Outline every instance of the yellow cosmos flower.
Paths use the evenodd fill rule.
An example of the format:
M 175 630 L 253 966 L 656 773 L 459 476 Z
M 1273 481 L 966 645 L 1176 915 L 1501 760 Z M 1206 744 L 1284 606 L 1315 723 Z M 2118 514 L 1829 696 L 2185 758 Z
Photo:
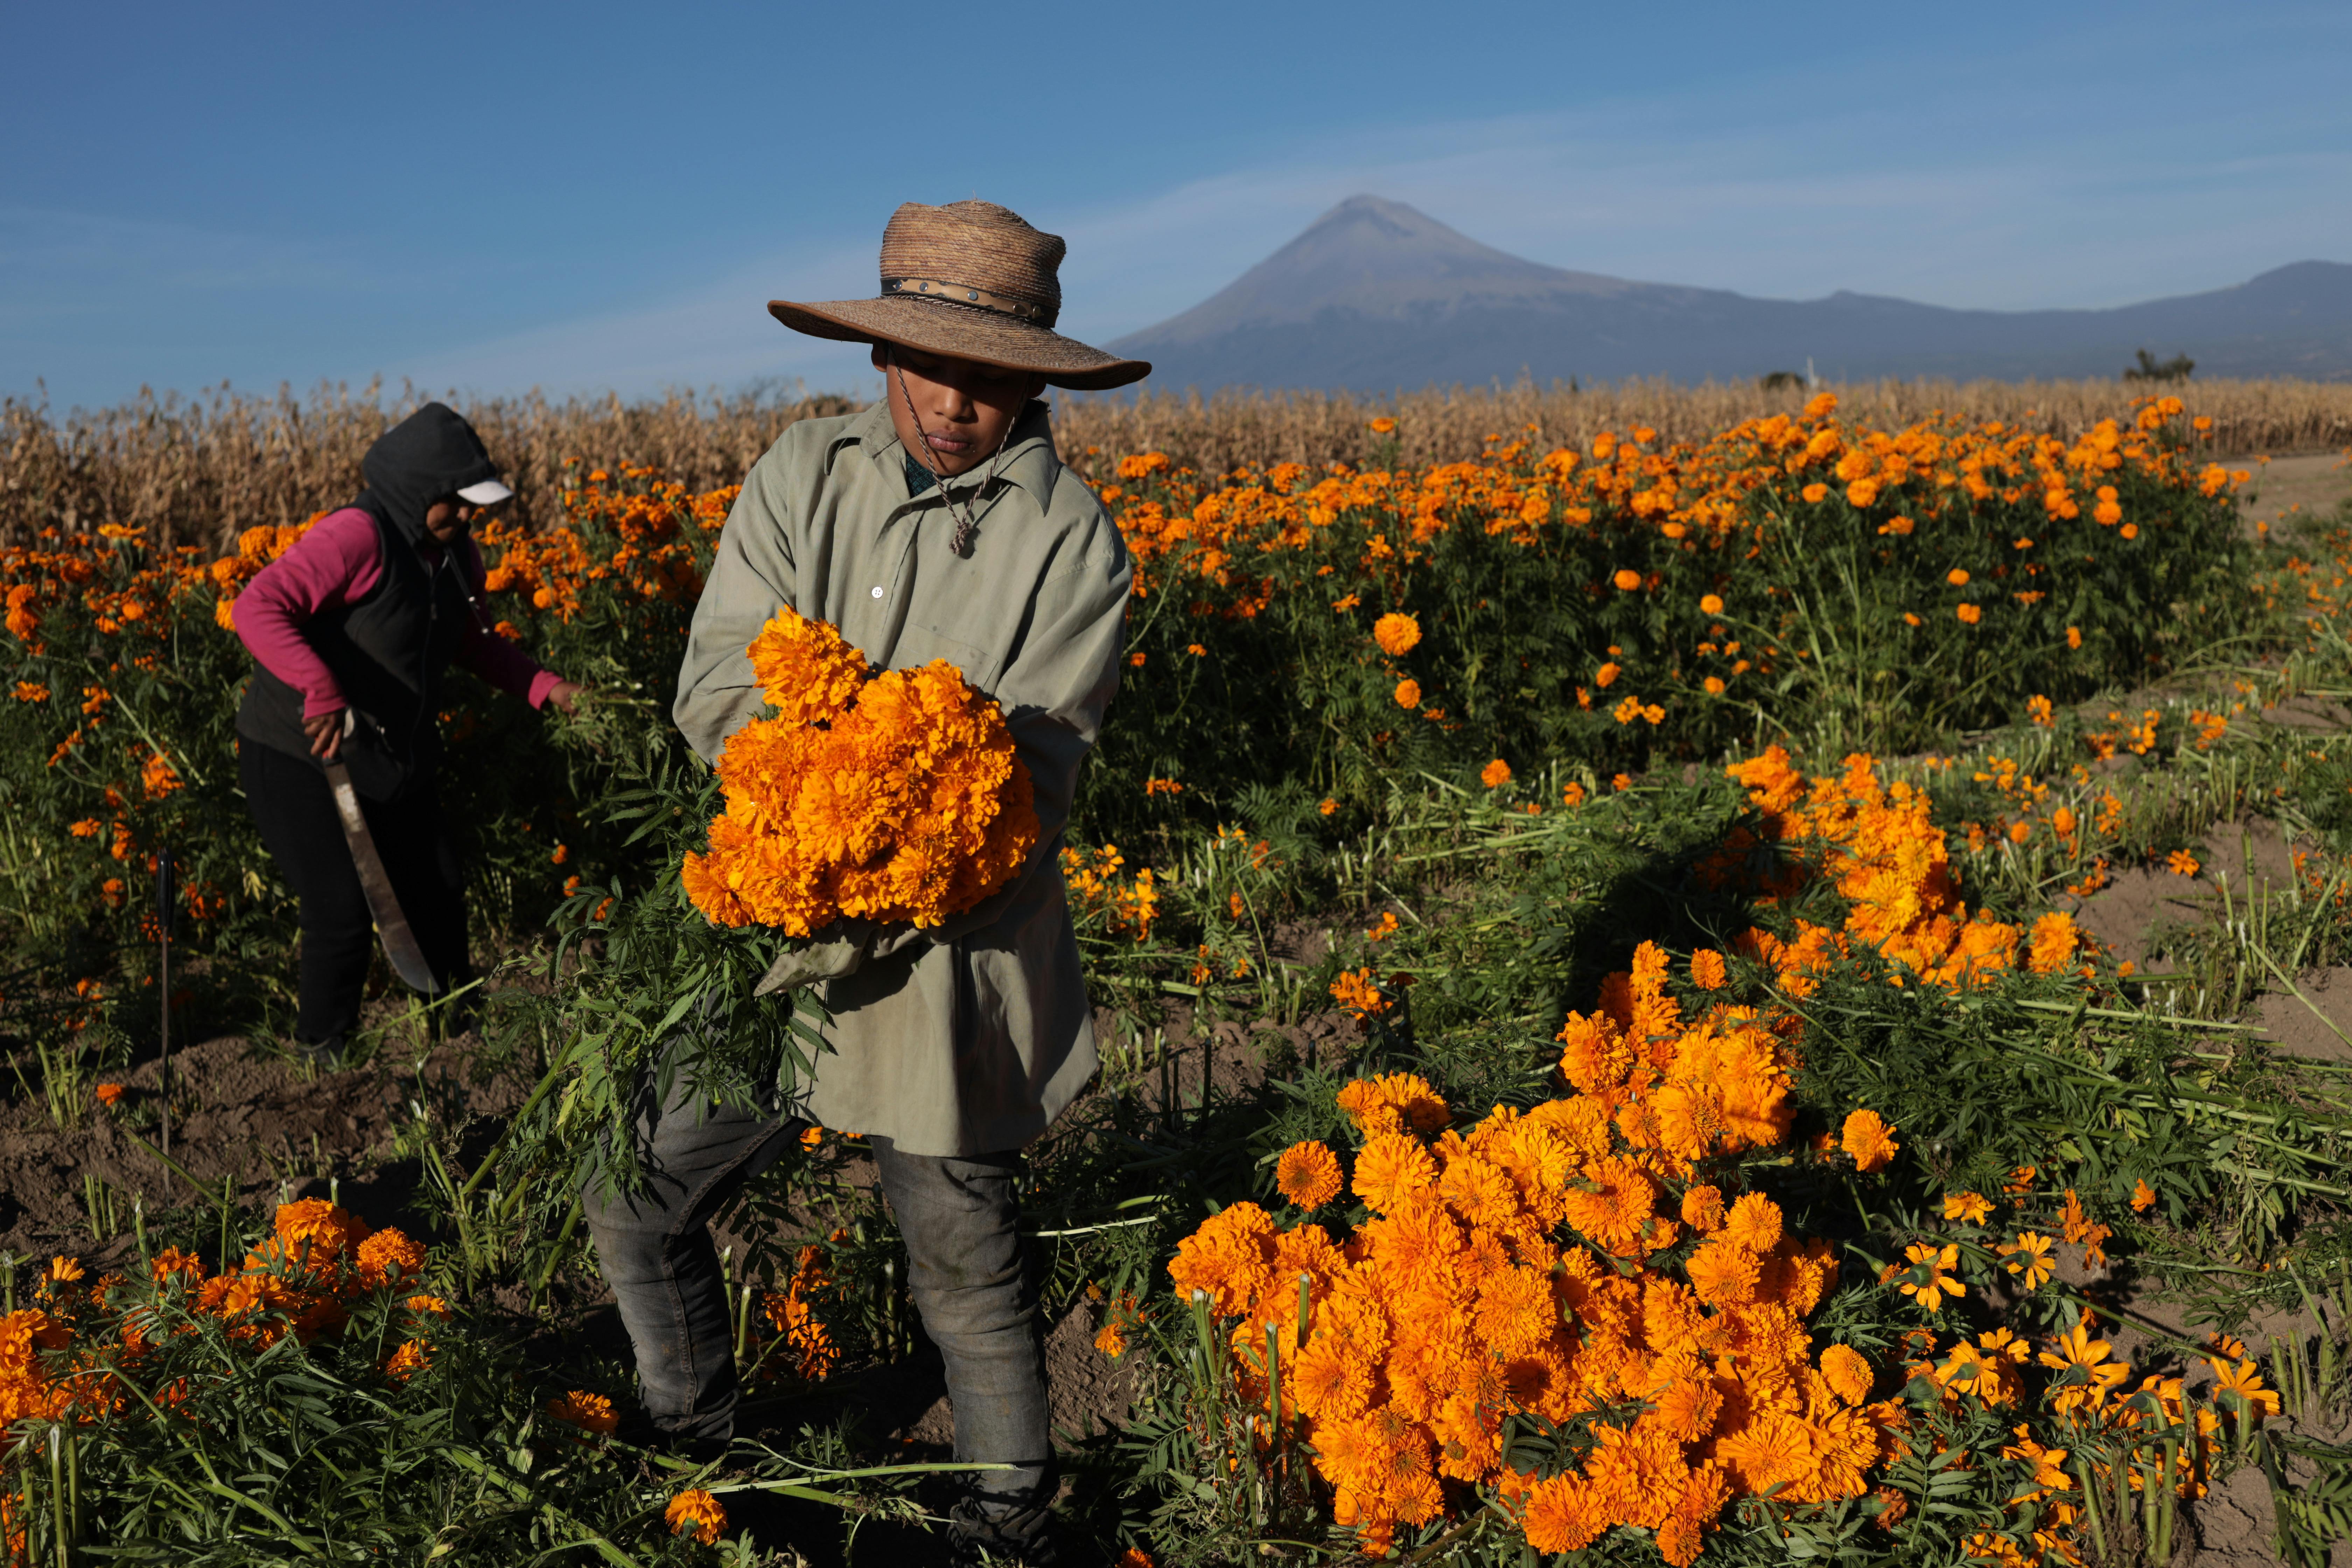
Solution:
M 1995 1251 L 2008 1259 L 2004 1266 L 2008 1272 L 2017 1277 L 2021 1287 L 2027 1291 L 2036 1290 L 2052 1277 L 2053 1267 L 2052 1255 L 2054 1245 L 2051 1237 L 2032 1232 L 2020 1233 L 2014 1241 L 1997 1245 Z
M 1914 1244 L 1906 1249 L 1907 1267 L 1898 1271 L 1895 1282 L 1899 1292 L 1912 1298 L 1924 1311 L 1937 1311 L 1946 1294 L 1956 1300 L 1965 1294 L 1965 1288 L 1948 1272 L 1957 1264 L 1958 1249 L 1955 1244 L 1939 1248 L 1925 1244 Z

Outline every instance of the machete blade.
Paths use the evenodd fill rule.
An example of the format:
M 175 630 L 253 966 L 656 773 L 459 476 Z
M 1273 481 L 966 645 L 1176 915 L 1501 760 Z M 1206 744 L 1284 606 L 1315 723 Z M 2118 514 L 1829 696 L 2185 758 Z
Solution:
M 361 881 L 365 900 L 387 957 L 399 976 L 414 989 L 432 995 L 440 989 L 398 902 L 367 825 L 345 766 L 338 760 L 327 760 L 324 765 L 339 817 Z

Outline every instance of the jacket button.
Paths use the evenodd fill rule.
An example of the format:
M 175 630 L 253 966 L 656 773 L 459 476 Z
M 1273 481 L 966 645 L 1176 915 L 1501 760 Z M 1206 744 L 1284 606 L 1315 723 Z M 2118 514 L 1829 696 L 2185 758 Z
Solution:
M 883 586 L 876 585 L 871 590 L 871 596 L 876 599 L 881 599 L 884 595 L 885 591 Z

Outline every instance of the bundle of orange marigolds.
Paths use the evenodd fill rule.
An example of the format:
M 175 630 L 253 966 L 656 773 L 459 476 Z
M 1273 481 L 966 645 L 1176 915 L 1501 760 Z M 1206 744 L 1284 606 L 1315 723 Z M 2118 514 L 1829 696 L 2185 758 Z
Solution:
M 800 938 L 843 917 L 931 926 L 978 903 L 1017 873 L 1040 836 L 1029 780 L 1001 710 L 947 661 L 877 675 L 834 627 L 788 611 L 766 626 L 748 652 L 776 717 L 753 720 L 728 739 L 719 763 L 727 810 L 711 823 L 709 853 L 687 857 L 683 879 L 695 906 L 719 925 L 763 924 Z
M 1349 1170 L 1319 1141 L 1293 1145 L 1276 1167 L 1281 1194 L 1310 1215 L 1351 1190 L 1372 1215 L 1341 1243 L 1311 1220 L 1284 1229 L 1257 1204 L 1228 1206 L 1182 1242 L 1170 1272 L 1177 1288 L 1227 1321 L 1243 1394 L 1310 1447 L 1336 1517 L 1378 1556 L 1407 1528 L 1464 1505 L 1447 1486 L 1488 1489 L 1541 1552 L 1580 1550 L 1619 1525 L 1649 1530 L 1668 1563 L 1690 1564 L 1727 1503 L 1743 1495 L 1798 1505 L 1865 1495 L 1871 1472 L 1901 1452 L 1915 1415 L 1901 1398 L 1873 1399 L 1877 1369 L 1848 1345 L 1815 1350 L 1804 1322 L 1837 1273 L 1828 1244 L 1794 1237 L 1768 1195 L 1738 1190 L 1740 1159 L 1789 1143 L 1801 1019 L 1786 1009 L 1714 1001 L 1694 1018 L 1668 990 L 1669 955 L 1646 942 L 1588 1015 L 1570 1014 L 1560 1034 L 1565 1094 L 1522 1111 L 1503 1105 L 1466 1126 L 1423 1078 L 1402 1073 L 1355 1081 L 1339 1098 L 1362 1142 Z M 1966 988 L 2019 963 L 2047 973 L 2078 963 L 2085 942 L 2064 915 L 2046 915 L 2031 931 L 1969 916 L 1924 799 L 1855 756 L 1843 775 L 1808 780 L 1778 750 L 1733 769 L 1760 812 L 1699 874 L 1721 884 L 1742 875 L 1760 836 L 1806 850 L 1851 906 L 1843 931 L 1800 923 L 1794 942 L 1751 930 L 1734 945 L 1790 994 L 1809 994 L 1832 955 L 1858 942 L 1878 949 L 1898 982 Z M 2051 1412 L 2085 1436 L 2187 1436 L 2189 1457 L 2160 1475 L 2187 1492 L 2202 1487 L 2202 1449 L 2221 1419 L 2213 1407 L 2188 1418 L 2178 1378 L 2122 1394 L 2127 1372 L 2084 1327 L 2051 1347 Z M 2003 1331 L 1958 1342 L 1939 1363 L 1923 1330 L 1912 1369 L 1945 1402 L 2015 1403 L 2027 1343 Z M 1559 1425 L 1588 1417 L 1591 1447 L 1579 1468 L 1549 1477 L 1515 1470 L 1504 1451 L 1505 1423 L 1523 1412 Z M 2071 1480 L 2022 1426 L 2009 1457 L 2035 1464 L 2040 1482 L 2011 1509 L 2035 1503 L 2042 1546 L 2072 1555 Z M 1884 1169 L 1896 1154 L 1895 1131 L 1865 1109 L 1801 1157 Z M 1917 1247 L 1885 1277 L 1927 1311 L 1963 1288 L 1948 1275 L 1957 1248 Z M 2217 1343 L 2218 1403 L 2243 1423 L 2276 1402 Z M 2027 1290 L 2048 1281 L 2048 1238 L 2029 1235 L 1997 1249 Z M 1687 980 L 1701 996 L 1728 985 L 1727 955 L 1702 948 L 1688 959 Z M 1386 1005 L 1367 972 L 1333 988 L 1360 1013 Z M 2095 1247 L 2104 1236 L 2068 1194 L 2068 1238 Z M 2021 1561 L 2008 1538 L 1986 1531 L 1969 1549 L 1984 1559 Z M 1759 889 L 1767 904 L 1811 873 L 1791 861 Z M 1908 1502 L 1883 1489 L 1874 1509 L 1891 1529 Z M 1980 1222 L 1990 1204 L 1959 1194 L 1965 1214 Z

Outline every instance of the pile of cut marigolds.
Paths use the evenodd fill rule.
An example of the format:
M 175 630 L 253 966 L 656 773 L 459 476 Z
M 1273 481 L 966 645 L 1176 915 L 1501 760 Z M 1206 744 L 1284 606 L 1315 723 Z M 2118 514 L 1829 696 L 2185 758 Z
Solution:
M 2028 1216 L 2051 1205 L 2025 1171 L 2000 1205 L 2029 1229 L 1992 1231 L 1993 1202 L 1965 1192 L 1946 1202 L 1967 1240 L 1915 1244 L 1880 1277 L 1918 1309 L 1905 1363 L 1882 1370 L 1847 1343 L 1817 1348 L 1804 1325 L 1839 1270 L 1829 1245 L 1789 1234 L 1781 1208 L 1745 1179 L 1757 1166 L 1805 1160 L 1864 1176 L 1890 1163 L 1899 1132 L 1867 1108 L 1850 1114 L 1836 1142 L 1791 1143 L 1790 1079 L 1805 1044 L 1804 1018 L 1786 1004 L 1719 1001 L 1741 966 L 1784 999 L 1809 995 L 1818 970 L 1849 944 L 1868 943 L 1890 964 L 1889 982 L 1964 991 L 2016 966 L 2096 984 L 2083 938 L 2064 913 L 2044 914 L 2030 931 L 1968 914 L 1922 796 L 1854 756 L 1843 774 L 1807 780 L 1778 748 L 1733 769 L 1759 814 L 1698 871 L 1714 883 L 1744 877 L 1760 842 L 1788 851 L 1752 891 L 1772 900 L 1817 875 L 1832 881 L 1847 910 L 1842 930 L 1798 920 L 1793 941 L 1751 928 L 1726 952 L 1696 950 L 1675 987 L 1668 953 L 1649 942 L 1561 1032 L 1561 1097 L 1465 1118 L 1412 1073 L 1356 1080 L 1339 1095 L 1360 1140 L 1347 1163 L 1318 1141 L 1291 1147 L 1276 1167 L 1289 1225 L 1251 1202 L 1227 1206 L 1181 1243 L 1171 1279 L 1222 1323 L 1257 1449 L 1269 1465 L 1298 1444 L 1330 1487 L 1333 1513 L 1377 1557 L 1397 1531 L 1495 1499 L 1540 1552 L 1580 1550 L 1619 1524 L 1650 1530 L 1668 1563 L 1689 1565 L 1728 1502 L 1745 1496 L 1799 1505 L 1862 1498 L 1881 1530 L 1899 1536 L 1915 1499 L 1880 1479 L 1904 1462 L 1948 1453 L 1958 1416 L 1992 1409 L 2017 1423 L 1990 1451 L 1964 1458 L 2014 1470 L 2011 1526 L 1971 1535 L 1970 1554 L 2004 1563 L 2074 1558 L 2101 1523 L 2098 1502 L 2148 1490 L 2200 1496 L 2213 1449 L 2278 1406 L 2238 1342 L 2214 1342 L 2211 1387 L 2195 1399 L 2178 1378 L 2132 1378 L 2084 1319 L 2040 1349 L 2006 1329 L 1953 1335 L 1943 1307 L 1967 1292 L 1954 1275 L 1964 1245 L 2030 1293 L 2050 1284 L 2053 1242 Z M 1581 1433 L 1581 1463 L 1541 1476 L 1514 1468 L 1505 1429 L 1522 1415 Z M 2065 1192 L 2063 1235 L 2095 1262 L 2109 1233 Z M 1310 1216 L 1340 1198 L 1344 1185 L 1370 1213 L 1338 1237 Z M 1362 971 L 1332 988 L 1339 999 L 1375 1016 L 1389 1001 Z

